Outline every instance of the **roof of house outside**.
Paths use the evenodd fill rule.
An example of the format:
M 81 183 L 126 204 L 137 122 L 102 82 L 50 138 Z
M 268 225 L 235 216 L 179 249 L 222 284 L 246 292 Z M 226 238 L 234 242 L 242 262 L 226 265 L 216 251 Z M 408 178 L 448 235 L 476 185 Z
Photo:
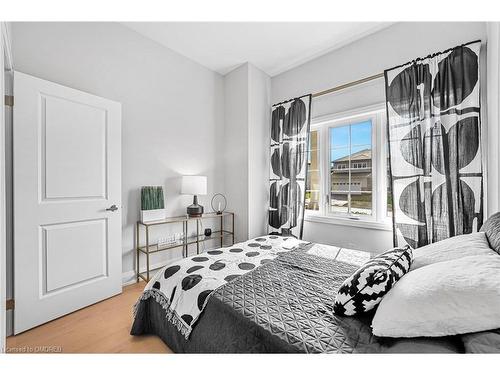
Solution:
M 365 149 L 360 151 L 359 151 L 351 155 L 350 159 L 351 161 L 372 159 L 372 153 L 371 149 Z M 332 161 L 332 162 L 336 162 L 349 161 L 349 155 L 343 157 Z

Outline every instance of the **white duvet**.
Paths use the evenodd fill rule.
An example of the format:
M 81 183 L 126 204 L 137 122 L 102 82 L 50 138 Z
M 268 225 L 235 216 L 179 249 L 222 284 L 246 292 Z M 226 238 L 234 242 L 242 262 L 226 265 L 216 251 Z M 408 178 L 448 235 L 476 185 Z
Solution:
M 279 253 L 288 251 L 294 246 L 284 246 L 289 238 L 270 235 L 254 239 L 228 247 L 206 251 L 198 255 L 182 259 L 161 269 L 148 283 L 139 301 L 154 298 L 165 309 L 167 319 L 176 326 L 179 331 L 188 339 L 193 325 L 197 321 L 213 291 L 231 280 L 248 272 L 275 258 Z M 293 244 L 297 246 L 306 242 L 298 241 Z

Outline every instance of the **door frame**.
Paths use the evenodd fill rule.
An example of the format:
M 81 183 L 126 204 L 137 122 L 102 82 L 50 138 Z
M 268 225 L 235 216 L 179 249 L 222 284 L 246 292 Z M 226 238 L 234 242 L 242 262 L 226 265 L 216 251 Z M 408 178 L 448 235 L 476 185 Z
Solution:
M 2 97 L 2 103 L 0 111 L 0 353 L 6 351 L 6 291 L 7 274 L 6 253 L 6 195 L 5 150 L 6 146 L 5 131 L 6 126 L 5 119 L 5 109 L 4 100 Z M 9 31 L 8 23 L 4 22 L 0 22 L 1 35 L 0 46 L 0 65 L 4 68 L 0 75 L 0 87 L 2 92 L 2 96 L 6 95 L 8 89 L 8 85 L 5 81 L 5 73 L 13 71 L 12 55 Z

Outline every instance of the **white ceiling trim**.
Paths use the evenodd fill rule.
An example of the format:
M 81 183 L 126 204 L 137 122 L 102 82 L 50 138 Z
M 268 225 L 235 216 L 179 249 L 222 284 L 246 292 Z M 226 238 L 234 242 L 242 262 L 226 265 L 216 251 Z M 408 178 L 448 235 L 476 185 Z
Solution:
M 273 77 L 304 64 L 317 58 L 327 54 L 333 51 L 341 48 L 367 36 L 377 32 L 386 28 L 394 24 L 390 22 L 384 22 L 371 28 L 368 30 L 355 34 L 348 38 L 334 44 L 328 48 L 324 49 L 320 49 L 315 52 L 310 53 L 306 56 L 297 59 L 291 63 L 279 66 L 267 73 L 272 77 Z

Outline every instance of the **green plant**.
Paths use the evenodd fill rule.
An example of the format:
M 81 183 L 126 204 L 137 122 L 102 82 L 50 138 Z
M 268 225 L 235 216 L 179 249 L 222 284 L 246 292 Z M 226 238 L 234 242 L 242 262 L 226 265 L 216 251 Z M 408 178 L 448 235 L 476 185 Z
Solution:
M 164 209 L 164 203 L 163 188 L 160 186 L 143 186 L 141 189 L 141 209 L 145 210 Z

